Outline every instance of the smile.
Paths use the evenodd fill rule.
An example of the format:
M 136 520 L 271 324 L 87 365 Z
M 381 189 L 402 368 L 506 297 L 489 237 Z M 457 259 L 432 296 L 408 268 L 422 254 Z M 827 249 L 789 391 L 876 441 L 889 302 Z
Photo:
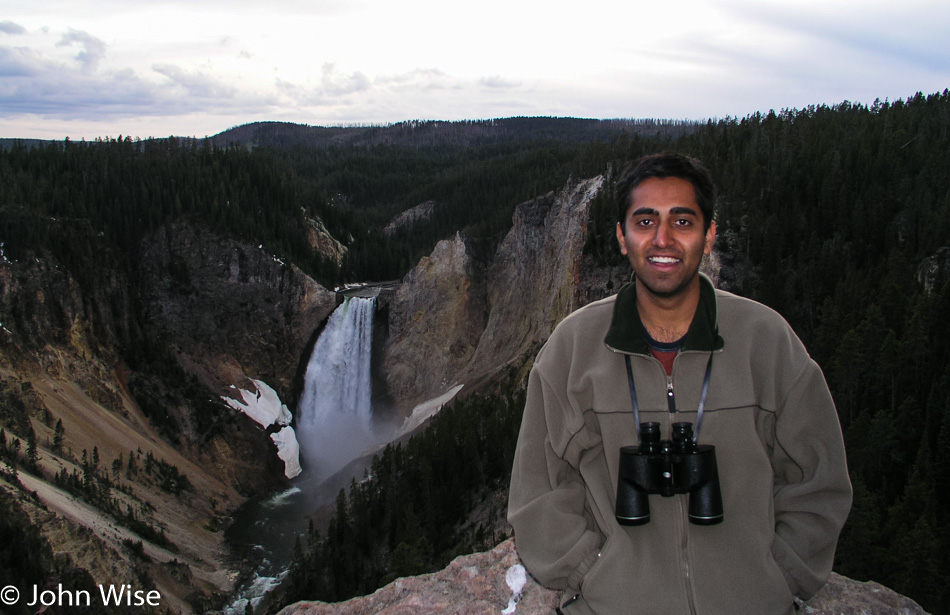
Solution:
M 648 261 L 652 263 L 663 264 L 674 264 L 680 262 L 680 259 L 672 257 L 656 256 L 648 257 Z

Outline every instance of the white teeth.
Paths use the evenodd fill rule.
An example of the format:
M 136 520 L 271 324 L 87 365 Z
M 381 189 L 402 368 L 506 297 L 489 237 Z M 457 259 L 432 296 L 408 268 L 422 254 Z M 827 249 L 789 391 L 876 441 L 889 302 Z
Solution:
M 679 259 L 671 257 L 651 257 L 648 259 L 650 262 L 659 263 L 670 264 L 675 263 L 679 261 Z

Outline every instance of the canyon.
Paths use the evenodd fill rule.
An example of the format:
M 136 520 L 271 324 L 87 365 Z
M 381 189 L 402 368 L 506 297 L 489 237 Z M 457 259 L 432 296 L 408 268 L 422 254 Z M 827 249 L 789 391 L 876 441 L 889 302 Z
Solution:
M 95 266 L 64 261 L 39 247 L 30 259 L 0 262 L 0 390 L 14 410 L 4 410 L 7 437 L 39 443 L 35 472 L 21 467 L 17 479 L 0 479 L 0 486 L 20 504 L 56 552 L 66 553 L 99 583 L 134 584 L 147 578 L 173 612 L 186 613 L 220 610 L 251 568 L 245 555 L 229 552 L 222 533 L 232 514 L 251 496 L 290 487 L 287 460 L 280 457 L 273 424 L 253 420 L 247 398 L 273 394 L 278 407 L 297 408 L 310 353 L 341 296 L 270 253 L 264 245 L 249 245 L 217 235 L 212 229 L 183 221 L 164 226 L 143 240 L 134 280 L 110 248 L 82 221 L 45 219 L 55 232 L 88 243 L 100 257 Z M 414 428 L 424 428 L 424 417 L 452 397 L 489 387 L 504 373 L 525 377 L 533 357 L 558 321 L 583 304 L 615 292 L 628 278 L 627 267 L 600 266 L 585 251 L 589 205 L 605 184 L 604 176 L 568 181 L 562 189 L 517 205 L 510 229 L 489 261 L 479 260 L 461 232 L 444 239 L 403 278 L 378 293 L 373 365 L 377 401 Z M 465 559 L 432 576 L 397 581 L 372 597 L 333 607 L 301 604 L 285 613 L 425 613 L 424 601 L 465 612 L 501 611 L 509 599 L 501 580 L 517 559 L 510 540 L 492 551 Z M 107 485 L 117 511 L 128 511 L 152 533 L 144 536 L 49 478 L 87 473 L 92 454 L 104 464 L 91 473 Z M 548 612 L 553 594 L 530 584 L 514 613 Z M 313 250 L 339 258 L 341 246 L 315 221 Z M 434 597 L 464 576 L 468 587 L 436 602 Z M 169 489 L 160 477 L 171 468 L 187 487 Z M 850 595 L 879 596 L 877 588 L 848 584 Z M 719 262 L 713 257 L 705 270 L 719 281 Z

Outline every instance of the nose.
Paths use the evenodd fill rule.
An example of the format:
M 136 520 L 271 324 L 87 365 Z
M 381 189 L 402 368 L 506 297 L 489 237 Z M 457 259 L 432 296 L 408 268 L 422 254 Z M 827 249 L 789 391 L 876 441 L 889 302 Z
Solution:
M 672 240 L 670 230 L 665 224 L 658 224 L 656 227 L 656 231 L 653 238 L 653 244 L 658 247 L 666 247 L 670 245 Z

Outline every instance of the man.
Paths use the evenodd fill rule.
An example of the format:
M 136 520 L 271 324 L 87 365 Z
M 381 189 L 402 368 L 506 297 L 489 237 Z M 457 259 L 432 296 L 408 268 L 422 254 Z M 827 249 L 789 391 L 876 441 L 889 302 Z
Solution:
M 712 250 L 716 232 L 713 216 L 715 190 L 707 170 L 696 160 L 672 153 L 645 157 L 630 165 L 618 179 L 618 243 L 632 265 L 635 279 L 614 296 L 579 309 L 560 324 L 540 352 L 531 373 L 526 406 L 513 468 L 508 514 L 522 561 L 542 585 L 564 590 L 559 614 L 729 614 L 780 615 L 795 612 L 794 598 L 809 599 L 830 575 L 837 537 L 850 509 L 851 490 L 838 418 L 822 373 L 786 322 L 768 307 L 714 288 L 699 269 L 703 256 Z M 648 494 L 650 520 L 642 525 L 620 525 L 616 510 L 621 447 L 639 444 L 637 422 L 658 422 L 664 440 L 669 440 L 673 423 L 692 423 L 698 445 L 714 445 L 722 499 L 722 518 L 700 526 L 687 515 L 690 494 Z

